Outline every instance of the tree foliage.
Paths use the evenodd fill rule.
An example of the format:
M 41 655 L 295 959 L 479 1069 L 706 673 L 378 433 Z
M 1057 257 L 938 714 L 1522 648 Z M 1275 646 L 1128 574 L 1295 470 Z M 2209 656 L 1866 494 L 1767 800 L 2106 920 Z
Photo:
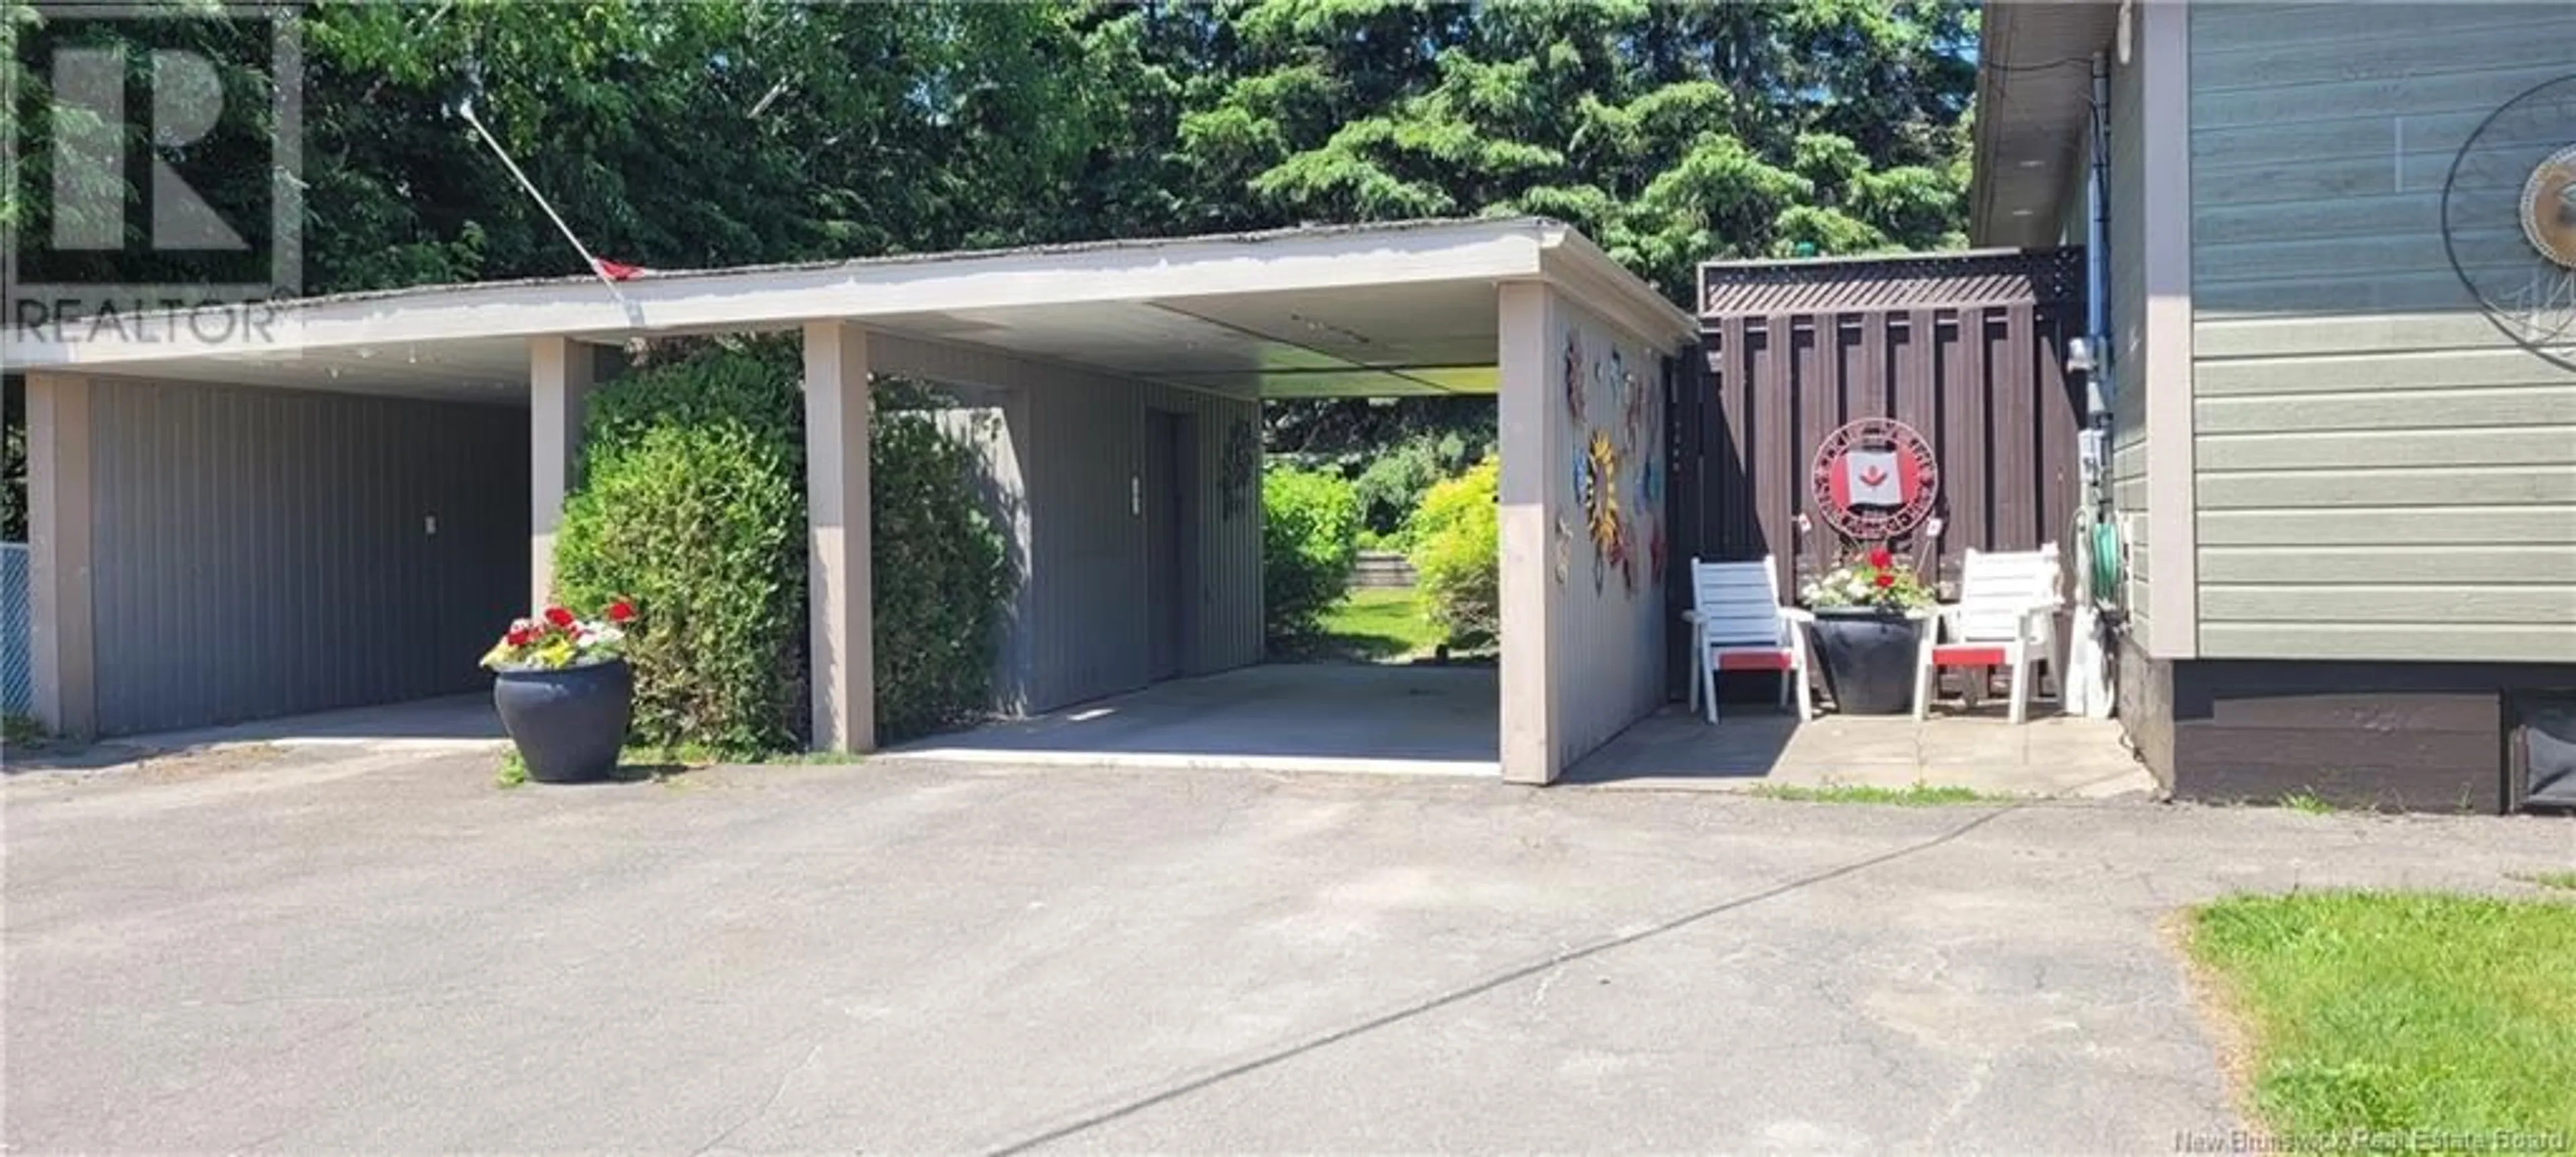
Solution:
M 1435 435 L 1428 433 L 1414 435 L 1369 457 L 1352 481 L 1366 527 L 1382 539 L 1391 538 L 1400 544 L 1410 539 L 1408 521 L 1430 488 L 1470 467 L 1498 449 L 1490 433 L 1477 441 L 1458 434 Z
M 576 272 L 579 261 L 458 113 L 467 100 L 597 253 L 669 268 L 1426 216 L 1542 213 L 1574 222 L 1640 274 L 1679 293 L 1698 259 L 1944 245 L 1960 230 L 1974 15 L 1969 0 L 1821 0 L 1695 5 L 1619 0 L 1468 5 L 1424 0 L 1232 0 L 1212 6 L 1067 0 L 1006 4 L 602 0 L 579 5 L 463 0 L 431 5 L 325 0 L 294 10 L 304 51 L 303 233 L 308 292 Z M 194 46 L 219 58 L 228 107 L 265 107 L 259 36 L 222 20 L 45 21 L 28 0 L 0 0 L 0 27 L 23 63 L 57 43 Z M 224 135 L 169 158 L 217 204 L 265 204 L 271 176 L 264 113 L 225 120 Z M 28 225 L 49 179 L 41 68 L 20 69 L 21 164 L 0 216 Z M 143 84 L 148 52 L 128 57 Z

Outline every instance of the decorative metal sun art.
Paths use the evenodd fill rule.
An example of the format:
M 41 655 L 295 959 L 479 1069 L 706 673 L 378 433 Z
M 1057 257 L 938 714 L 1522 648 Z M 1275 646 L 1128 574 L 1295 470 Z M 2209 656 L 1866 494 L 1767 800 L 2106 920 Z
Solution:
M 1607 567 L 1624 567 L 1626 551 L 1618 489 L 1619 453 L 1607 430 L 1595 430 L 1591 436 L 1586 457 L 1589 476 L 1585 494 L 1588 531 L 1600 561 Z M 1602 585 L 1604 576 L 1602 567 L 1595 567 L 1596 586 Z
M 2538 85 L 2498 107 L 2479 125 L 2454 159 L 2445 183 L 2442 205 L 2443 239 L 2451 266 L 2492 323 L 2515 342 L 2544 359 L 2576 370 L 2576 74 Z

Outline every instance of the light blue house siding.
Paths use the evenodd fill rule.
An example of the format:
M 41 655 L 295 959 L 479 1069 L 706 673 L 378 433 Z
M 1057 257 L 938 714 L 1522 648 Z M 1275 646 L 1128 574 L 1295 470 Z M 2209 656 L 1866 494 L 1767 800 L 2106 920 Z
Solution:
M 2190 7 L 2190 162 L 2199 655 L 2209 658 L 2566 661 L 2576 657 L 2576 373 L 2517 347 L 2483 316 L 2445 257 L 2442 196 L 2454 156 L 2489 113 L 2542 82 L 2576 74 L 2576 6 L 2418 3 L 2295 6 L 2195 4 Z M 2529 142 L 2532 162 L 2576 138 L 2576 126 L 2562 126 L 2549 142 Z M 2517 223 L 2501 217 L 2463 227 L 2509 241 Z

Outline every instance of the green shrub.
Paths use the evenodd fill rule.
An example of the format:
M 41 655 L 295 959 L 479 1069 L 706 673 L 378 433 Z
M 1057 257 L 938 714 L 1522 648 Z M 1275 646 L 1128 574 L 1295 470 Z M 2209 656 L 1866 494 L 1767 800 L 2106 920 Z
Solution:
M 798 747 L 809 722 L 807 569 L 800 371 L 793 342 L 762 341 L 738 348 L 712 348 L 605 384 L 592 398 L 586 431 L 584 487 L 570 501 L 556 544 L 557 598 L 587 608 L 623 593 L 643 612 L 628 652 L 638 683 L 633 738 L 644 745 L 746 755 Z M 973 489 L 971 453 L 925 413 L 890 406 L 934 404 L 935 398 L 913 383 L 887 382 L 878 394 L 871 448 L 875 706 L 880 740 L 891 742 L 973 719 L 992 705 L 992 647 L 1012 583 L 1003 544 Z
M 594 607 L 621 593 L 634 601 L 641 616 L 629 639 L 629 660 L 637 677 L 633 738 L 657 746 L 697 745 L 724 754 L 749 754 L 792 746 L 805 720 L 806 546 L 798 378 L 772 353 L 713 349 L 614 380 L 594 394 L 586 430 L 584 484 L 568 502 L 555 547 L 555 598 L 572 606 Z
M 1499 638 L 1499 579 L 1498 463 L 1490 457 L 1462 475 L 1431 487 L 1408 521 L 1407 532 L 1413 544 L 1410 554 L 1425 611 L 1456 647 L 1486 646 Z
M 1275 641 L 1294 640 L 1316 632 L 1320 613 L 1344 597 L 1356 559 L 1360 512 L 1353 486 L 1337 474 L 1272 467 L 1263 476 L 1263 579 L 1266 633 Z
M 1353 482 L 1366 526 L 1384 538 L 1392 549 L 1407 549 L 1410 544 L 1404 538 L 1405 524 L 1429 488 L 1458 474 L 1489 453 L 1491 444 L 1473 442 L 1457 433 L 1421 433 L 1401 441 L 1371 457 Z
M 875 702 L 880 740 L 891 742 L 973 721 L 991 709 L 993 696 L 993 649 L 1014 581 L 1002 536 L 982 507 L 974 485 L 975 460 L 970 448 L 947 435 L 930 414 L 878 406 L 871 449 L 873 532 Z

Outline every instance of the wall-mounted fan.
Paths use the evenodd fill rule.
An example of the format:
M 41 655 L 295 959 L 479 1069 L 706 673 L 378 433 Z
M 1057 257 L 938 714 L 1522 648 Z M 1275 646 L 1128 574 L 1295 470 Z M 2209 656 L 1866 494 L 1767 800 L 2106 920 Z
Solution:
M 2492 322 L 2509 337 L 2539 356 L 2576 371 L 2576 74 L 2540 84 L 2498 107 L 2477 127 L 2451 164 L 2442 202 L 2445 247 L 2452 267 Z

